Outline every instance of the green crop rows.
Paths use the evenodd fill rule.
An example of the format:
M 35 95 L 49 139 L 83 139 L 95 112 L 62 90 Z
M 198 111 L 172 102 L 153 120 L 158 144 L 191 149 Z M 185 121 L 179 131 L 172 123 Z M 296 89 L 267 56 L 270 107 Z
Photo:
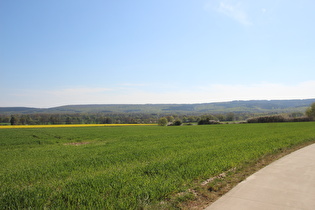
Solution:
M 197 181 L 202 181 L 235 167 L 241 167 L 254 161 L 267 154 L 275 153 L 282 148 L 287 148 L 305 142 L 315 140 L 315 122 L 303 123 L 244 124 L 226 125 L 163 127 L 154 126 L 62 128 L 46 128 L 0 129 L 0 184 L 0 205 L 1 209 L 45 208 L 74 209 L 78 208 L 99 209 L 135 209 L 148 208 L 168 199 L 172 196 L 188 189 Z

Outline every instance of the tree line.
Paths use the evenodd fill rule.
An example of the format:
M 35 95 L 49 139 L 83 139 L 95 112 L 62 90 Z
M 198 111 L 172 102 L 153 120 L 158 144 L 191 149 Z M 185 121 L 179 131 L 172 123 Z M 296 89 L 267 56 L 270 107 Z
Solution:
M 183 123 L 190 124 L 188 123 L 209 124 L 216 124 L 219 122 L 244 121 L 249 122 L 274 122 L 297 121 L 308 121 L 315 120 L 315 102 L 303 113 L 299 112 L 279 115 L 279 113 L 264 113 L 266 114 L 258 113 L 254 114 L 250 113 L 236 113 L 232 112 L 228 113 L 216 114 L 189 115 L 169 114 L 128 113 L 86 113 L 64 114 L 66 113 L 54 114 L 50 113 L 18 114 L 10 115 L 4 114 L 0 114 L 0 125 L 38 125 L 61 124 L 149 124 L 172 125 L 180 125 Z
M 103 113 L 83 113 L 67 114 L 63 113 L 57 114 L 48 113 L 20 114 L 6 115 L 8 114 L 0 114 L 0 125 L 38 125 L 61 124 L 157 124 L 159 121 L 159 119 L 165 117 L 168 123 L 174 123 L 174 121 L 179 121 L 183 123 L 191 123 L 198 122 L 201 120 L 208 119 L 220 121 L 228 121 L 243 120 L 253 116 L 253 114 L 241 113 L 234 113 L 230 112 L 232 113 L 218 114 L 188 115 L 168 114 L 150 114 L 144 113 L 140 114 L 120 113 L 113 114 Z
M 56 114 L 43 113 L 39 114 L 26 114 L 4 115 L 0 115 L 0 123 L 3 125 L 9 124 L 12 125 L 33 125 L 68 124 L 148 124 L 157 123 L 156 116 L 148 114 L 116 114 L 108 115 L 100 113 L 90 114 L 80 114 L 82 113 L 74 114 Z

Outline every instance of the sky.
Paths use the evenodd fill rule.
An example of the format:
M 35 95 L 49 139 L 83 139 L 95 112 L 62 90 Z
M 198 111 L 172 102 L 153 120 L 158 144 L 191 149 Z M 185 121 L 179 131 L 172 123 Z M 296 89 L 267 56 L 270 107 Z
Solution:
M 0 107 L 12 107 L 21 106 L 41 108 L 79 104 L 179 104 L 206 103 L 239 100 L 306 99 L 315 97 L 315 1 L 311 0 L 237 0 L 119 0 L 115 1 L 103 0 L 16 0 L 12 1 L 0 0 Z

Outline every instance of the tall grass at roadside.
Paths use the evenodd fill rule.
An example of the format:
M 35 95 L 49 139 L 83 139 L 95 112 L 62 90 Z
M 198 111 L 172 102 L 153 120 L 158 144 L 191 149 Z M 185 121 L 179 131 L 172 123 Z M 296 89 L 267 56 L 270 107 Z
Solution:
M 196 180 L 202 181 L 235 167 L 241 167 L 258 159 L 264 155 L 274 153 L 281 149 L 309 141 L 315 140 L 314 122 L 301 123 L 245 124 L 200 126 L 162 127 L 156 126 L 108 127 L 80 127 L 12 129 L 0 129 L 0 184 L 0 207 L 11 209 L 36 208 L 75 208 L 130 209 L 149 208 L 153 205 L 168 200 L 174 195 L 190 188 Z

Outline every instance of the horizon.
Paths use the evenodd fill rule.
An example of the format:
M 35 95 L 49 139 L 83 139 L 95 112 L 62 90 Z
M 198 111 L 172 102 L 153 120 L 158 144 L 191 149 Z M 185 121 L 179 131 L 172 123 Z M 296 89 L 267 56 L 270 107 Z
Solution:
M 0 13 L 0 73 L 1 77 L 0 98 L 0 107 L 38 107 L 42 108 L 55 107 L 73 104 L 191 104 L 221 102 L 240 100 L 287 100 L 315 98 L 315 62 L 315 30 L 313 26 L 315 2 L 310 0 L 294 1 L 277 0 L 273 1 L 224 0 L 146 1 L 140 0 L 122 2 L 94 0 L 88 2 L 72 0 L 66 1 L 57 0 L 53 1 L 18 0 L 1 2 Z
M 6 107 L 0 106 L 0 108 L 24 108 L 43 109 L 47 109 L 60 107 L 67 106 L 100 106 L 105 105 L 103 106 L 111 105 L 115 106 L 115 105 L 119 106 L 120 105 L 160 105 L 193 105 L 204 104 L 221 103 L 240 102 L 260 101 L 287 101 L 298 100 L 296 101 L 303 100 L 315 100 L 315 98 L 306 98 L 304 99 L 281 99 L 263 100 L 265 99 L 259 100 L 241 100 L 223 101 L 210 102 L 200 103 L 157 103 L 151 104 L 153 103 L 139 104 L 69 104 L 57 106 L 45 107 L 34 107 L 16 106 L 8 106 Z

